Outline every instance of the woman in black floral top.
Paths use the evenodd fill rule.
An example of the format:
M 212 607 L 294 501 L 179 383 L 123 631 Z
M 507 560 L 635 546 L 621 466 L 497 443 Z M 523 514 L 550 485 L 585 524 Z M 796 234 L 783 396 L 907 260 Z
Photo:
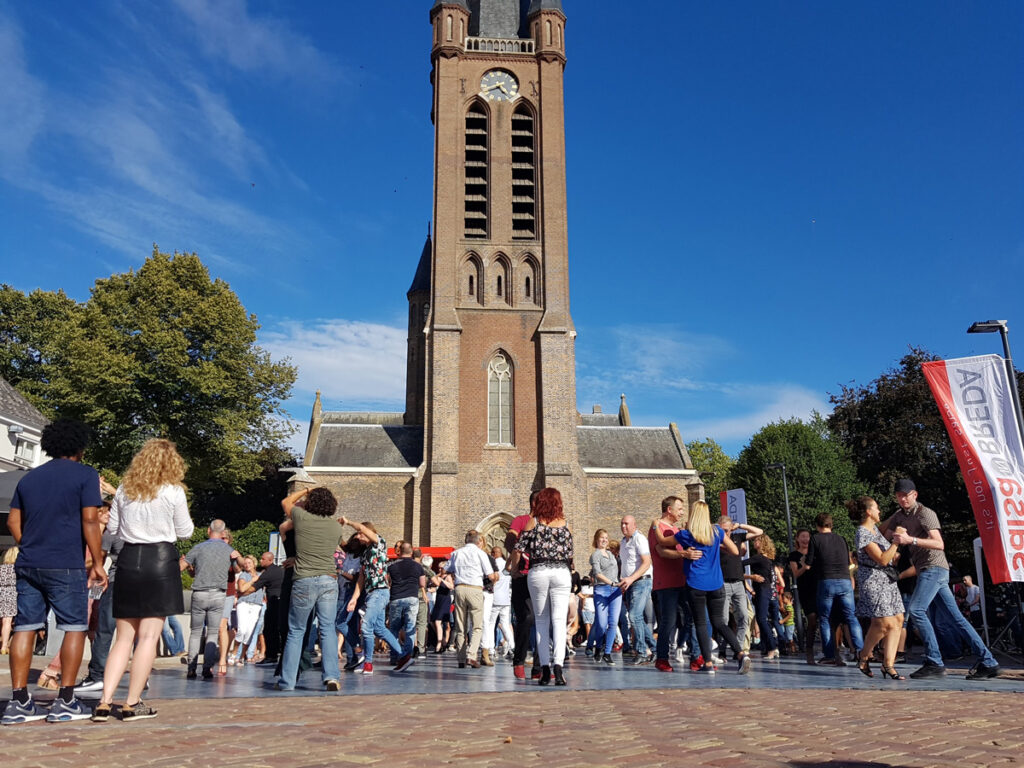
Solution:
M 548 685 L 553 672 L 556 685 L 565 685 L 562 667 L 566 650 L 566 630 L 571 590 L 571 571 L 574 552 L 572 535 L 566 524 L 560 492 L 553 488 L 545 488 L 534 497 L 531 512 L 533 519 L 519 537 L 512 558 L 513 571 L 524 552 L 529 557 L 530 569 L 527 577 L 535 618 L 534 628 L 537 652 L 541 665 L 540 685 Z M 551 643 L 554 648 L 554 659 L 551 658 Z

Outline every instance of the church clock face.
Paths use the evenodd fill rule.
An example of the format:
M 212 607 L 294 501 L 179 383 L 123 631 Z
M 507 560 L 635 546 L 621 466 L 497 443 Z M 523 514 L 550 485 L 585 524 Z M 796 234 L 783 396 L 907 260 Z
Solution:
M 511 73 L 501 70 L 492 70 L 484 75 L 481 80 L 480 92 L 483 97 L 490 101 L 511 101 L 519 96 L 519 85 L 516 79 Z

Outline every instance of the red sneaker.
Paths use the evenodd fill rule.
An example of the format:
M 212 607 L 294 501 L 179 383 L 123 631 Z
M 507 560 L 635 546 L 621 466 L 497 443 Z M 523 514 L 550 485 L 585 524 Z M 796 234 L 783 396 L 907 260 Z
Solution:
M 373 664 L 368 662 L 363 664 L 362 671 L 362 675 L 373 675 Z
M 694 672 L 698 672 L 702 670 L 704 666 L 704 658 L 702 655 L 698 655 L 696 658 L 692 658 L 690 664 L 690 670 Z
M 525 671 L 525 665 L 514 665 L 513 670 L 514 676 L 515 678 L 525 680 L 526 676 Z
M 667 659 L 657 659 L 654 666 L 658 670 L 662 672 L 673 672 L 674 670 L 670 664 Z
M 615 643 L 613 646 L 613 652 L 620 652 L 622 649 L 622 644 L 620 643 Z
M 541 671 L 540 667 L 531 667 L 531 679 L 537 680 L 541 679 Z

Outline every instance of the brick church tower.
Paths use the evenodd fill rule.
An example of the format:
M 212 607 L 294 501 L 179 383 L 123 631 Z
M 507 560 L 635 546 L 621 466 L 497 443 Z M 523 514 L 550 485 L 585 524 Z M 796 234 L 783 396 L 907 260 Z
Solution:
M 562 492 L 569 525 L 581 536 L 577 559 L 586 561 L 589 536 L 598 525 L 615 532 L 621 514 L 657 515 L 659 499 L 673 493 L 689 500 L 702 496 L 702 487 L 676 427 L 632 427 L 624 394 L 618 414 L 579 413 L 576 406 L 575 329 L 570 314 L 563 84 L 566 18 L 560 0 L 436 0 L 430 12 L 433 101 L 431 113 L 435 137 L 433 222 L 407 294 L 409 308 L 405 413 L 323 411 L 318 397 L 314 405 L 304 466 L 312 481 L 335 489 L 341 514 L 373 519 L 389 543 L 400 537 L 428 546 L 459 546 L 467 529 L 478 528 L 499 544 L 512 517 L 526 511 L 531 490 L 551 485 Z

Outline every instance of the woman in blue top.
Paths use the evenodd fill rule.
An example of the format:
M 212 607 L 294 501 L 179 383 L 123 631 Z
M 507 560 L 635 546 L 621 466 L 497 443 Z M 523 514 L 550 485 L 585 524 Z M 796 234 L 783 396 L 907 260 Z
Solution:
M 708 504 L 703 501 L 696 501 L 692 506 L 686 528 L 676 533 L 674 537 L 659 537 L 663 545 L 678 544 L 685 548 L 699 550 L 702 555 L 698 560 L 684 559 L 683 564 L 686 577 L 686 595 L 693 615 L 702 656 L 706 661 L 702 671 L 713 674 L 715 668 L 711 661 L 711 640 L 708 622 L 709 614 L 715 629 L 732 649 L 737 658 L 739 674 L 746 674 L 752 664 L 748 654 L 744 653 L 735 635 L 724 619 L 726 598 L 720 560 L 720 552 L 722 548 L 734 555 L 739 555 L 735 544 L 718 525 L 711 525 Z

